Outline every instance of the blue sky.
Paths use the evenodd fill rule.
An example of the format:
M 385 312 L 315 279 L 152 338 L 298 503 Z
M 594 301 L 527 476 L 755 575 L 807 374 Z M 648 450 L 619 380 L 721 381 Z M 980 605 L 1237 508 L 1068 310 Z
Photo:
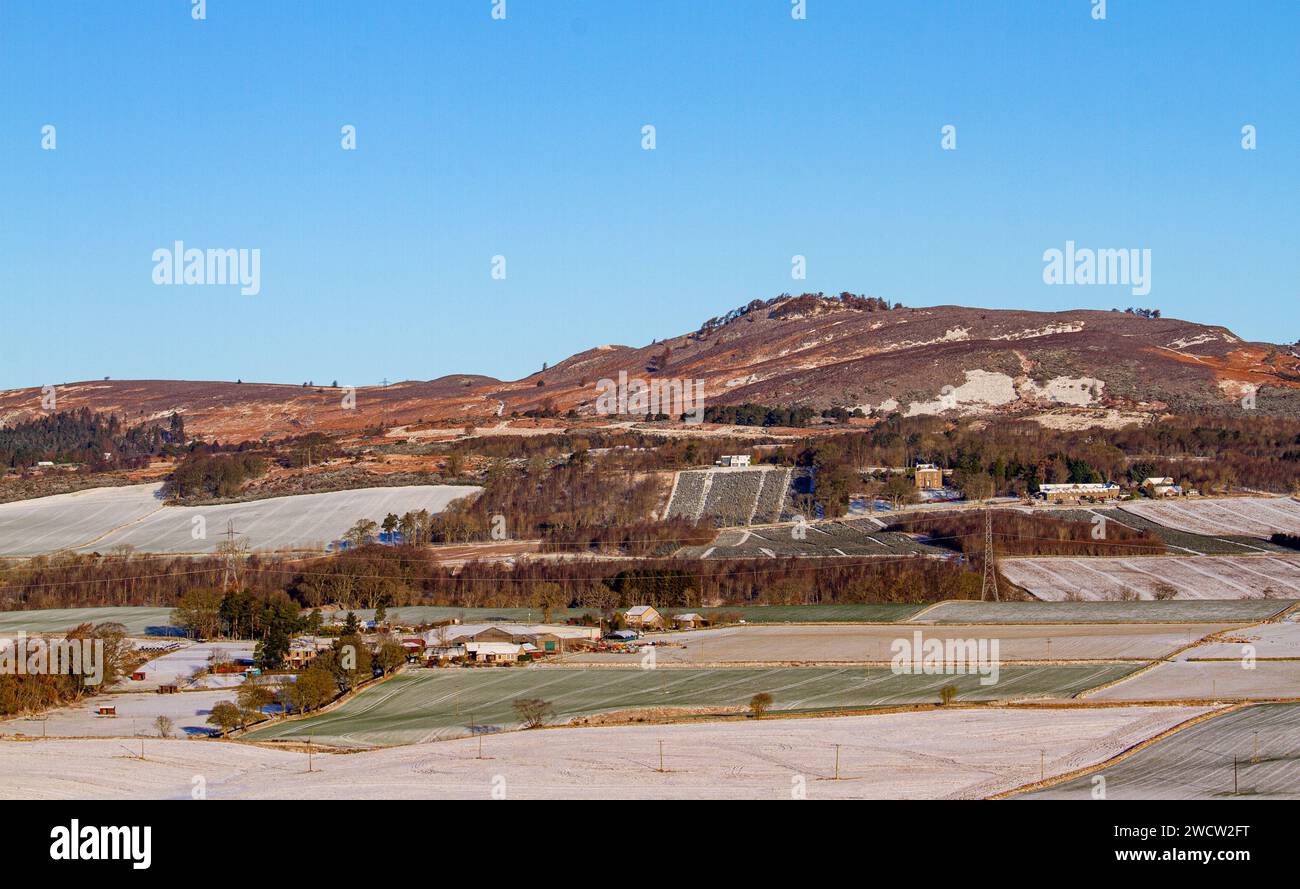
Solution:
M 863 292 L 912 305 L 957 304 L 1046 310 L 1156 305 L 1167 315 L 1229 326 L 1244 337 L 1289 343 L 1300 337 L 1296 257 L 1300 227 L 1300 3 L 1108 0 L 1106 21 L 1091 18 L 1092 0 L 982 2 L 807 0 L 807 20 L 792 20 L 789 0 L 507 0 L 505 21 L 491 19 L 492 0 L 258 2 L 208 0 L 206 21 L 192 20 L 189 0 L 120 3 L 6 0 L 0 6 L 0 302 L 0 388 L 99 378 L 169 378 L 362 384 L 470 371 L 514 379 L 597 343 L 639 344 L 689 330 L 739 304 L 789 291 Z M 1046 286 L 1041 254 L 1069 239 L 1081 246 L 1152 249 L 1152 293 L 1138 299 L 1124 287 Z M 236 286 L 154 286 L 152 252 L 179 239 L 191 247 L 261 249 L 261 293 L 245 297 Z M 357 151 L 340 149 L 342 125 L 357 127 Z M 807 280 L 791 280 L 792 255 L 807 256 Z M 1242 125 L 1257 127 L 1258 150 L 1241 149 Z M 941 150 L 940 129 L 957 126 L 957 150 Z M 43 125 L 56 125 L 57 150 L 41 150 Z M 642 125 L 656 126 L 656 150 L 641 149 Z M 492 280 L 491 257 L 505 255 L 507 279 Z

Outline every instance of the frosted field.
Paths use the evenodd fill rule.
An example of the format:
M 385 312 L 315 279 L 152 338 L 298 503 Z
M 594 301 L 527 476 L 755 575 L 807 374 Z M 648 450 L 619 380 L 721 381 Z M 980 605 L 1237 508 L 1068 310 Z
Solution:
M 1175 587 L 1179 598 L 1193 599 L 1270 598 L 1300 598 L 1300 557 L 1250 556 L 1150 556 L 1125 558 L 1088 557 L 1084 558 L 1056 557 L 1003 559 L 998 563 L 1005 576 L 1042 600 L 1065 601 L 1072 597 L 1093 601 L 1116 600 L 1126 591 L 1133 591 L 1145 599 L 1154 598 L 1156 584 L 1167 583 Z
M 94 549 L 102 552 L 125 544 L 143 552 L 182 553 L 212 553 L 230 522 L 254 550 L 319 549 L 341 536 L 360 518 L 380 520 L 389 512 L 399 514 L 424 508 L 434 513 L 442 511 L 451 501 L 480 491 L 474 486 L 414 486 L 373 488 L 280 497 L 242 503 L 185 507 L 163 506 L 157 495 L 159 484 L 101 489 L 0 505 L 0 555 L 32 555 L 64 549 Z M 206 538 L 196 540 L 193 536 L 196 516 L 206 522 Z
M 480 760 L 477 739 L 467 739 L 343 755 L 317 754 L 309 774 L 306 754 L 228 742 L 183 740 L 145 742 L 145 761 L 129 758 L 120 741 L 64 740 L 0 743 L 0 798 L 189 798 L 196 773 L 205 776 L 208 798 L 375 799 L 488 799 L 497 788 L 508 798 L 570 798 L 593 799 L 693 798 L 789 799 L 801 788 L 808 798 L 911 798 L 978 797 L 1020 786 L 1039 778 L 1040 751 L 1045 751 L 1048 776 L 1094 765 L 1126 748 L 1205 711 L 1201 708 L 1160 707 L 1057 710 L 955 710 L 851 717 L 543 730 L 486 736 Z M 834 780 L 835 744 L 840 744 L 840 780 Z M 658 772 L 659 741 L 663 742 L 665 772 Z
M 1265 704 L 1227 713 L 1182 730 L 1101 771 L 1106 780 L 1107 799 L 1300 799 L 1300 706 L 1292 704 Z M 1055 787 L 1017 797 L 1024 799 L 1090 799 L 1093 786 L 1091 774 Z M 1234 756 L 1237 760 L 1234 794 Z
M 1215 500 L 1166 501 L 1142 500 L 1123 503 L 1121 509 L 1175 529 L 1203 535 L 1237 535 L 1266 538 L 1277 532 L 1300 534 L 1300 503 L 1292 499 L 1259 497 Z
M 28 633 L 65 631 L 84 623 L 96 624 L 106 622 L 122 623 L 130 636 L 164 635 L 170 632 L 171 608 L 138 607 L 125 606 L 115 607 L 103 607 L 10 611 L 0 611 L 0 635 L 11 635 L 23 630 Z
M 138 681 L 125 677 L 113 690 L 156 691 L 161 684 L 176 684 L 183 688 L 191 685 L 191 680 L 196 670 L 207 667 L 213 653 L 222 652 L 229 660 L 252 659 L 255 646 L 250 642 L 219 642 L 186 643 L 178 650 L 166 653 L 149 661 L 138 669 L 145 671 L 146 679 Z M 243 675 L 204 676 L 200 684 L 206 687 L 228 687 L 240 684 L 244 681 Z
M 1246 627 L 1223 634 L 1223 642 L 1207 642 L 1179 655 L 1179 660 L 1191 660 L 1211 658 L 1226 658 L 1237 660 L 1243 657 L 1243 646 L 1248 644 L 1254 648 L 1254 656 L 1258 659 L 1290 658 L 1300 660 L 1300 624 L 1292 614 L 1289 619 L 1277 623 Z
M 139 521 L 164 507 L 158 493 L 161 486 L 156 484 L 98 488 L 34 499 L 0 504 L 0 555 L 35 555 L 92 543 L 114 529 Z
M 579 668 L 415 669 L 367 689 L 328 714 L 270 725 L 249 733 L 248 740 L 288 739 L 349 747 L 400 745 L 516 728 L 519 720 L 512 706 L 515 699 L 537 697 L 553 703 L 556 723 L 603 713 L 676 708 L 716 712 L 744 708 L 753 695 L 765 691 L 774 697 L 773 710 L 792 711 L 939 702 L 939 690 L 950 683 L 958 687 L 958 701 L 987 701 L 1047 697 L 1064 698 L 1131 673 L 1135 664 L 1095 664 L 1091 665 L 1003 666 L 997 685 L 980 686 L 978 675 L 895 675 L 887 668 L 765 668 L 669 669 Z
M 1016 624 L 1053 623 L 1252 623 L 1272 617 L 1295 603 L 1285 600 L 1236 600 L 1106 601 L 1052 602 L 1034 601 L 1012 602 L 948 601 L 927 608 L 909 619 L 907 623 L 926 624 L 976 624 L 993 623 Z
M 998 639 L 1000 660 L 1057 660 L 1158 659 L 1209 634 L 1233 626 L 1228 624 L 1044 625 L 985 626 L 975 628 L 950 626 L 753 626 L 649 635 L 646 640 L 670 643 L 654 649 L 657 664 L 889 662 L 893 656 L 891 646 L 897 638 L 912 642 L 914 632 L 922 632 L 922 639 Z M 567 663 L 638 663 L 643 655 L 591 653 L 564 657 Z
M 175 736 L 180 737 L 189 734 L 204 735 L 213 728 L 205 722 L 213 705 L 222 700 L 235 700 L 234 689 L 172 693 L 167 695 L 150 692 L 98 695 L 71 706 L 50 711 L 43 725 L 40 719 L 13 718 L 0 721 L 0 735 L 11 736 L 18 734 L 40 737 L 43 732 L 50 737 L 130 737 L 138 735 L 158 737 L 152 723 L 157 716 L 163 715 L 173 719 Z M 97 716 L 94 711 L 101 703 L 116 706 L 118 715 L 114 717 Z
M 1159 664 L 1149 670 L 1084 697 L 1089 701 L 1143 701 L 1300 699 L 1300 661 L 1256 661 L 1254 669 L 1245 669 L 1241 660 L 1213 661 L 1178 660 Z

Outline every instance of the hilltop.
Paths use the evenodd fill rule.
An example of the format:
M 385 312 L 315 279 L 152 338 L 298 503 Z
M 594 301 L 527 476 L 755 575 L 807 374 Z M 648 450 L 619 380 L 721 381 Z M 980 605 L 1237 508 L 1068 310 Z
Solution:
M 1123 311 L 1076 310 L 1059 312 L 981 309 L 954 305 L 910 308 L 866 296 L 807 294 L 756 301 L 708 321 L 694 331 L 639 347 L 604 345 L 588 349 L 522 379 L 510 381 L 469 374 L 356 389 L 355 409 L 345 408 L 347 391 L 333 387 L 176 380 L 90 381 L 57 386 L 59 410 L 86 407 L 137 422 L 182 413 L 190 433 L 229 441 L 316 431 L 335 432 L 422 424 L 500 425 L 515 414 L 595 416 L 599 380 L 617 378 L 702 380 L 707 406 L 751 404 L 861 410 L 865 415 L 916 414 L 1132 417 L 1165 413 L 1241 413 L 1243 399 L 1253 395 L 1253 409 L 1272 415 L 1300 416 L 1300 358 L 1291 346 L 1243 341 L 1226 328 Z M 31 418 L 41 412 L 40 388 L 0 391 L 0 426 Z

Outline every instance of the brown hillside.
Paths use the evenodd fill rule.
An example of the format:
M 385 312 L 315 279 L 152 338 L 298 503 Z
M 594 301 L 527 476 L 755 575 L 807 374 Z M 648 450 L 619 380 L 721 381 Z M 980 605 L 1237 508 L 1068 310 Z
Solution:
M 1083 310 L 1049 313 L 945 306 L 883 309 L 873 301 L 803 296 L 755 302 L 687 334 L 643 347 L 602 346 L 579 353 L 542 372 L 509 383 L 475 374 L 357 389 L 355 410 L 342 409 L 343 391 L 325 387 L 194 381 L 93 381 L 58 386 L 58 407 L 117 412 L 131 422 L 181 412 L 191 432 L 228 441 L 315 431 L 343 431 L 424 423 L 500 425 L 513 413 L 549 407 L 593 417 L 599 379 L 616 379 L 620 370 L 640 379 L 675 378 L 704 380 L 706 403 L 861 407 L 867 413 L 1037 414 L 1104 409 L 1144 413 L 1241 411 L 1241 395 L 1257 386 L 1255 410 L 1300 416 L 1300 359 L 1291 348 L 1242 341 L 1227 329 L 1168 318 L 1151 319 L 1125 313 Z M 33 416 L 40 412 L 40 388 L 0 391 L 0 425 Z

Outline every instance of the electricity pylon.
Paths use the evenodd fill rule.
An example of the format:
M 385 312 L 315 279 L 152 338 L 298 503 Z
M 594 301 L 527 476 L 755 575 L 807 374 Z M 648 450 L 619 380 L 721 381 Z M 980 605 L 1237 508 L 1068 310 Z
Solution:
M 992 601 L 1000 601 L 994 559 L 991 509 L 986 502 L 985 517 L 984 550 L 984 560 L 981 601 L 990 601 L 990 592 Z

